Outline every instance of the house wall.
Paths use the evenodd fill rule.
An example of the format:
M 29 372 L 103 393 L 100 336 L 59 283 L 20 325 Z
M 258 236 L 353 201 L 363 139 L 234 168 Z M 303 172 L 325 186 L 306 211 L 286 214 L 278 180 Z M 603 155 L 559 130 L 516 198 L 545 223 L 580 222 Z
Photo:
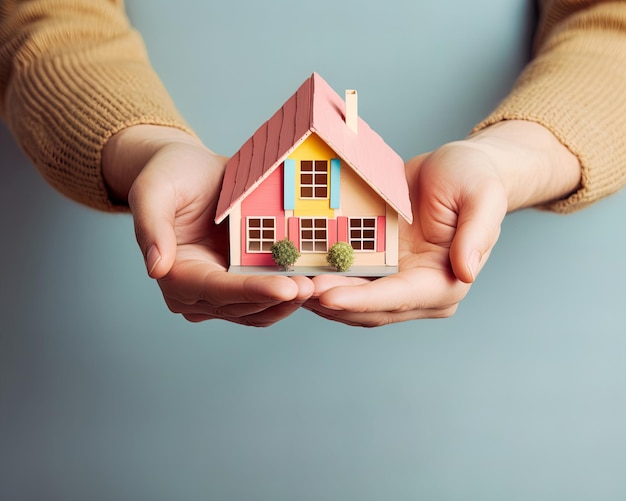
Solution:
M 397 266 L 399 258 L 398 248 L 399 244 L 399 215 L 394 209 L 387 205 L 386 209 L 387 213 L 386 220 L 385 238 L 386 242 L 393 242 L 393 245 L 386 245 L 385 262 L 386 266 Z
M 319 217 L 327 217 L 332 218 L 334 215 L 334 210 L 330 208 L 330 199 L 316 200 L 302 199 L 299 197 L 300 189 L 300 160 L 329 160 L 337 157 L 336 153 L 317 135 L 313 133 L 288 157 L 296 161 L 296 174 L 295 179 L 296 203 L 294 215 L 300 217 L 312 216 Z M 330 178 L 328 181 L 330 195 L 331 183 Z
M 342 161 L 341 170 L 341 208 L 338 212 L 338 216 L 353 217 L 373 217 L 386 216 L 386 212 L 387 205 L 378 194 L 363 181 L 354 171 Z M 354 266 L 373 266 L 386 264 L 386 254 L 384 245 L 380 252 L 355 252 Z M 379 223 L 378 231 L 384 231 L 383 243 L 389 241 L 386 237 L 386 223 L 383 229 Z
M 386 214 L 386 204 L 379 195 L 374 192 L 354 171 L 342 161 L 341 170 L 341 204 L 340 215 L 351 217 L 364 216 L 382 216 Z
M 241 238 L 240 244 L 241 254 L 241 264 L 245 266 L 275 266 L 270 253 L 247 252 L 246 218 L 250 216 L 257 217 L 276 217 L 276 241 L 285 237 L 285 219 L 283 207 L 283 166 L 280 165 L 253 191 L 242 201 L 241 206 L 240 230 Z
M 296 162 L 295 189 L 296 193 L 294 210 L 285 212 L 284 207 L 284 169 L 282 164 L 242 201 L 239 233 L 240 240 L 231 252 L 235 262 L 239 252 L 241 265 L 246 266 L 275 266 L 270 253 L 247 252 L 247 217 L 274 217 L 276 221 L 276 241 L 288 236 L 299 246 L 298 223 L 289 217 L 328 217 L 328 247 L 336 241 L 347 241 L 346 222 L 341 223 L 340 219 L 352 217 L 377 217 L 377 252 L 365 251 L 355 251 L 354 266 L 397 265 L 397 215 L 375 191 L 349 166 L 341 159 L 339 179 L 340 195 L 340 208 L 330 209 L 330 192 L 335 179 L 331 179 L 329 166 L 329 198 L 321 200 L 304 200 L 300 198 L 300 161 L 338 158 L 337 154 L 317 134 L 312 134 L 289 156 Z M 327 266 L 326 253 L 303 252 L 297 266 Z M 394 242 L 390 249 L 386 249 L 387 242 Z
M 340 189 L 340 208 L 331 210 L 329 200 L 303 200 L 299 198 L 300 188 L 300 160 L 309 160 L 338 158 L 337 153 L 331 148 L 316 134 L 311 134 L 294 152 L 289 158 L 296 160 L 296 201 L 294 216 L 301 217 L 326 217 L 330 218 L 345 217 L 385 217 L 387 213 L 387 205 L 384 200 L 357 175 L 351 167 L 341 160 L 339 181 Z M 355 252 L 354 266 L 365 266 L 386 265 L 385 242 L 389 241 L 387 225 L 382 223 L 378 229 L 381 233 L 379 241 L 383 243 L 378 252 Z M 304 252 L 296 264 L 300 266 L 326 266 L 326 255 L 322 253 L 308 253 Z M 329 221 L 329 246 L 338 239 L 337 234 L 333 232 L 338 226 L 336 221 Z M 329 194 L 333 187 L 334 179 L 329 179 Z M 292 238 L 295 242 L 298 238 Z
M 228 216 L 229 232 L 229 241 L 230 253 L 229 260 L 231 266 L 240 266 L 241 264 L 242 247 L 241 216 L 241 205 L 237 204 L 231 211 L 230 215 Z

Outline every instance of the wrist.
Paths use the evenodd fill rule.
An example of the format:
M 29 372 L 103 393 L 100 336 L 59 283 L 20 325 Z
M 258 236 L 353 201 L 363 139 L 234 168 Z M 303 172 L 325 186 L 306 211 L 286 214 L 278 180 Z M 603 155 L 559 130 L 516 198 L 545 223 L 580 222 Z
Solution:
M 493 165 L 501 179 L 506 192 L 509 212 L 526 207 L 541 205 L 564 198 L 576 191 L 581 185 L 581 168 L 577 157 L 572 153 L 546 128 L 535 122 L 516 120 L 498 122 L 468 137 L 467 142 L 479 147 L 493 159 Z
M 129 190 L 138 175 L 156 153 L 169 144 L 178 143 L 201 145 L 200 141 L 193 136 L 180 129 L 172 127 L 142 124 L 126 128 L 112 136 L 103 147 L 101 167 L 103 177 L 109 191 L 111 198 L 121 203 L 127 203 Z

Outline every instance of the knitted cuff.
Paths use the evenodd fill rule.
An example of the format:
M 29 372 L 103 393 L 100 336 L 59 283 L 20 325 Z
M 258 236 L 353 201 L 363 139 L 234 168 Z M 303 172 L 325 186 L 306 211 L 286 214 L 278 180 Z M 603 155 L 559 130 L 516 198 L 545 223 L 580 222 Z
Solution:
M 24 150 L 48 182 L 59 191 L 80 203 L 105 211 L 120 211 L 128 209 L 110 200 L 101 170 L 101 152 L 107 140 L 114 134 L 127 127 L 138 124 L 151 124 L 175 127 L 193 133 L 178 112 L 158 77 L 150 66 L 141 38 L 136 32 L 132 31 L 125 36 L 109 41 L 105 44 L 41 59 L 15 71 L 7 92 L 5 111 L 8 123 Z
M 475 127 L 476 131 L 503 120 L 527 120 L 539 123 L 550 130 L 579 159 L 582 169 L 582 188 L 567 198 L 548 205 L 543 208 L 562 213 L 568 213 L 582 208 L 618 190 L 626 184 L 626 93 L 623 86 L 626 81 L 626 36 L 607 32 L 595 32 L 591 35 L 582 33 L 561 40 L 549 50 L 535 58 L 523 72 L 510 95 L 482 122 Z

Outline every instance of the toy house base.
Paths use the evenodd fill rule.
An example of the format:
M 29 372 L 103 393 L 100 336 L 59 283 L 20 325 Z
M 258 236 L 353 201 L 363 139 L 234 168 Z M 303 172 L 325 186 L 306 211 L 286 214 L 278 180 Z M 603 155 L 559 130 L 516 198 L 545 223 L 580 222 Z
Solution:
M 316 266 L 295 266 L 292 270 L 284 271 L 280 271 L 278 267 L 264 266 L 230 266 L 228 271 L 232 273 L 239 274 L 268 275 L 303 276 L 316 276 L 322 274 L 332 274 L 342 276 L 349 276 L 367 278 L 379 278 L 397 273 L 399 268 L 396 266 L 354 266 L 349 270 L 345 272 L 338 272 L 334 267 L 328 266 L 324 267 Z

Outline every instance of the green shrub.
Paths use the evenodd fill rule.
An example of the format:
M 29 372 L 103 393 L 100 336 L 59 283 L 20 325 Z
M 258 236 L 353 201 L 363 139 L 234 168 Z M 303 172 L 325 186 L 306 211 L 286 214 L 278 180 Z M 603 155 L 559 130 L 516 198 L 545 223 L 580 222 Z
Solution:
M 300 256 L 301 255 L 292 241 L 287 238 L 281 240 L 276 242 L 271 246 L 272 258 L 281 271 L 286 271 L 292 267 Z
M 345 242 L 336 242 L 329 250 L 327 256 L 327 260 L 329 264 L 335 267 L 337 271 L 342 272 L 348 271 L 354 260 L 354 250 L 351 245 Z

